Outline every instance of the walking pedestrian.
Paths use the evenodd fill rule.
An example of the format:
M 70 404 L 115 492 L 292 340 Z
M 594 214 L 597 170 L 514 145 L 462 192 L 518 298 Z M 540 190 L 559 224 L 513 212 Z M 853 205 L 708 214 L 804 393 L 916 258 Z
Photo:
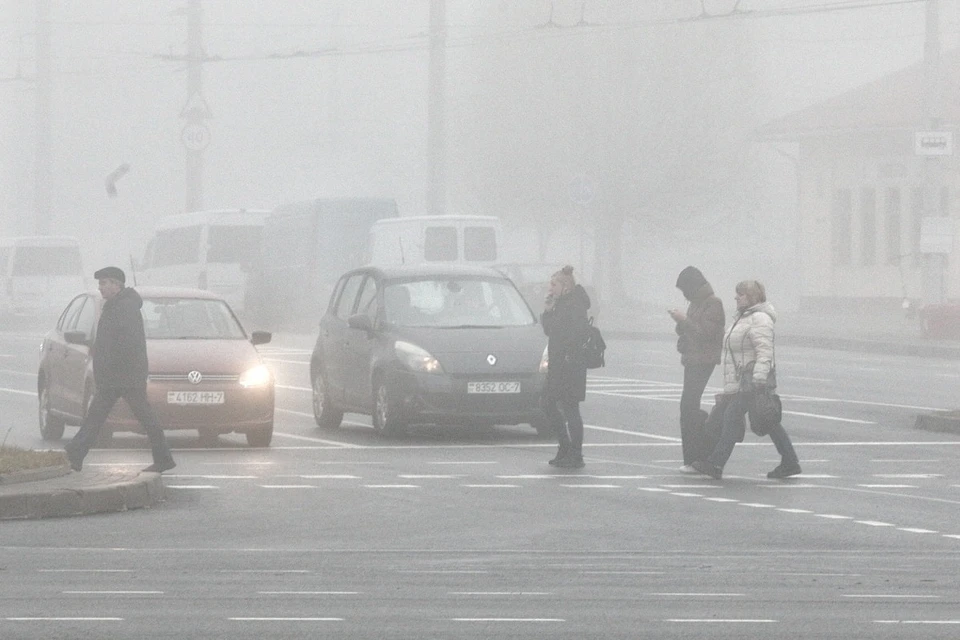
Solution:
M 146 387 L 148 364 L 143 319 L 140 311 L 143 301 L 135 289 L 125 287 L 125 273 L 117 267 L 104 267 L 94 274 L 104 301 L 97 327 L 96 337 L 91 349 L 96 390 L 81 427 L 65 448 L 70 465 L 76 472 L 81 470 L 83 460 L 97 439 L 100 431 L 116 401 L 123 397 L 146 432 L 152 447 L 153 464 L 143 470 L 149 472 L 163 472 L 176 466 L 162 429 L 159 425 L 147 400 Z
M 549 463 L 560 468 L 582 468 L 584 464 L 582 450 L 584 430 L 579 405 L 585 399 L 586 387 L 586 366 L 582 353 L 588 326 L 589 296 L 581 285 L 576 284 L 572 266 L 566 265 L 552 276 L 541 319 L 544 331 L 548 338 L 548 364 L 546 388 L 544 399 L 547 416 L 556 430 L 559 447 L 556 455 Z
M 716 366 L 721 363 L 721 350 L 723 342 L 725 317 L 722 303 L 700 270 L 689 265 L 681 271 L 675 285 L 689 302 L 686 313 L 678 309 L 672 309 L 668 312 L 676 324 L 675 330 L 678 335 L 677 349 L 681 355 L 681 363 L 684 369 L 683 387 L 680 404 L 680 426 L 683 461 L 682 472 L 693 474 L 698 473 L 691 465 L 706 453 L 701 451 L 702 433 L 706 415 L 701 409 L 702 395 Z
M 719 480 L 736 443 L 743 441 L 750 394 L 769 390 L 776 385 L 775 375 L 770 375 L 774 368 L 774 326 L 777 316 L 773 306 L 767 301 L 764 286 L 756 280 L 745 280 L 736 285 L 737 312 L 724 340 L 723 351 L 724 389 L 717 402 L 725 404 L 720 435 L 716 445 L 706 459 L 694 462 L 693 466 L 700 473 Z M 765 425 L 781 458 L 781 463 L 767 474 L 768 478 L 777 479 L 789 477 L 801 473 L 798 458 L 788 435 L 781 423 Z

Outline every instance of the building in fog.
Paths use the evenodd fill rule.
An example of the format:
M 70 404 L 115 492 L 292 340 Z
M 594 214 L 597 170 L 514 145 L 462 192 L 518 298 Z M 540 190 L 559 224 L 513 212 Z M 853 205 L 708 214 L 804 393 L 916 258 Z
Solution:
M 960 242 L 957 238 L 958 194 L 960 187 L 960 163 L 954 150 L 917 134 L 931 130 L 924 108 L 925 67 L 921 62 L 769 123 L 760 130 L 761 136 L 794 159 L 797 176 L 798 253 L 801 261 L 801 305 L 808 310 L 835 308 L 837 304 L 865 308 L 888 308 L 900 305 L 904 299 L 935 301 L 929 294 L 931 277 L 946 299 L 960 299 Z M 959 142 L 956 134 L 960 117 L 960 82 L 943 82 L 939 101 L 940 124 L 936 130 L 953 134 L 953 145 Z M 960 78 L 960 52 L 953 51 L 940 59 L 940 78 Z M 949 248 L 943 271 L 938 264 L 924 266 L 927 250 Z M 926 184 L 931 215 L 945 217 L 921 232 Z

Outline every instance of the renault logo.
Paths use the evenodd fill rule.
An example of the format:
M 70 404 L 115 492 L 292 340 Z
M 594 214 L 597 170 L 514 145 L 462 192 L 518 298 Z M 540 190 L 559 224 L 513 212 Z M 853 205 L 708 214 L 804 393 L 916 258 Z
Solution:
M 195 385 L 200 383 L 202 380 L 202 374 L 198 371 L 195 370 L 188 373 L 187 377 L 189 382 Z
M 496 364 L 497 360 L 496 356 L 492 354 L 489 354 L 486 359 L 488 363 L 488 364 L 492 366 Z

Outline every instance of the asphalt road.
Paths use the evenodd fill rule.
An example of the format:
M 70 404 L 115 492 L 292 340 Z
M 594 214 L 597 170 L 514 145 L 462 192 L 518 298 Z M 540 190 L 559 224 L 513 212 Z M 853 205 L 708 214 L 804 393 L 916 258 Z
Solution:
M 179 467 L 164 476 L 168 498 L 159 508 L 93 517 L 0 523 L 0 638 L 613 638 L 960 638 L 960 437 L 914 430 L 915 416 L 922 411 L 959 408 L 960 363 L 785 347 L 778 351 L 778 373 L 789 430 L 805 473 L 789 481 L 768 481 L 764 475 L 779 462 L 771 441 L 750 435 L 734 452 L 721 482 L 681 474 L 677 419 L 681 372 L 672 342 L 610 341 L 607 367 L 591 374 L 583 412 L 587 425 L 584 470 L 563 472 L 546 465 L 555 448 L 523 426 L 484 430 L 419 428 L 403 439 L 377 439 L 365 417 L 351 415 L 338 431 L 320 431 L 313 425 L 307 375 L 310 341 L 287 337 L 263 348 L 279 380 L 274 447 L 249 449 L 241 436 L 221 437 L 216 447 L 201 448 L 193 433 L 171 436 Z M 0 333 L 0 436 L 23 447 L 46 448 L 36 426 L 35 372 L 39 337 Z M 85 465 L 143 465 L 150 460 L 145 437 L 118 435 L 111 448 L 92 451 Z

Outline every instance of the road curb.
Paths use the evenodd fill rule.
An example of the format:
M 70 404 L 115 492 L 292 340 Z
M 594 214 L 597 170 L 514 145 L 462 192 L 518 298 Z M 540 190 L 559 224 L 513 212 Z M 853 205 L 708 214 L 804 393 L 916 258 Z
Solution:
M 141 473 L 131 480 L 84 486 L 78 484 L 74 487 L 64 486 L 41 488 L 24 482 L 17 490 L 0 495 L 0 520 L 33 519 L 78 516 L 98 513 L 115 512 L 150 507 L 164 499 L 164 490 L 160 473 Z

